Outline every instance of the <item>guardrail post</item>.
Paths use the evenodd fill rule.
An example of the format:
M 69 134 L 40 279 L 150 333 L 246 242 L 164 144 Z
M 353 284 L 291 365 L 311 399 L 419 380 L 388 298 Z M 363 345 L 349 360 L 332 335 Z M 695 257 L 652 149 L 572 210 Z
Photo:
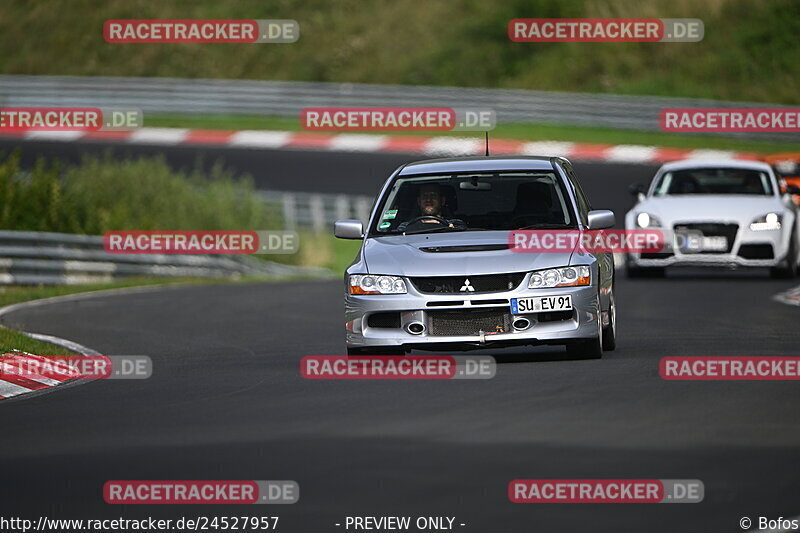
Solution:
M 294 230 L 297 226 L 297 208 L 295 195 L 291 193 L 283 193 L 282 200 L 283 214 L 284 226 L 286 230 Z
M 367 224 L 369 218 L 370 212 L 370 200 L 366 197 L 357 197 L 355 204 L 356 214 L 356 218 L 360 219 L 365 224 Z
M 315 194 L 310 196 L 309 202 L 310 214 L 313 230 L 316 232 L 323 232 L 325 227 L 325 214 L 324 203 L 321 195 Z
M 350 218 L 350 204 L 349 197 L 345 195 L 338 195 L 336 199 L 336 214 L 335 218 L 339 220 L 346 219 Z

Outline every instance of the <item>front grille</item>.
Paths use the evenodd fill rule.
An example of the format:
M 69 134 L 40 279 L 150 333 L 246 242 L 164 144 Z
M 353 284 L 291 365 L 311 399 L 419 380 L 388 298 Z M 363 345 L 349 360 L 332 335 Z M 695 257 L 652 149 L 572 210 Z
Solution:
M 639 255 L 641 259 L 666 259 L 672 257 L 674 254 L 671 252 L 643 252 Z
M 730 253 L 732 249 L 739 228 L 738 224 L 706 223 L 689 223 L 685 224 L 679 224 L 674 226 L 675 233 L 688 230 L 701 232 L 705 237 L 718 236 L 724 236 L 727 240 L 727 249 L 723 251 L 700 251 L 694 253 Z
M 525 273 L 510 273 L 504 274 L 446 277 L 421 277 L 409 278 L 416 289 L 423 293 L 430 294 L 469 294 L 507 291 L 516 288 L 523 280 Z
M 774 252 L 771 244 L 742 244 L 739 249 L 738 255 L 743 258 L 748 259 L 774 259 Z
M 437 310 L 428 312 L 430 336 L 468 336 L 479 335 L 481 331 L 489 333 L 511 332 L 511 318 L 507 309 L 482 309 L 480 310 Z

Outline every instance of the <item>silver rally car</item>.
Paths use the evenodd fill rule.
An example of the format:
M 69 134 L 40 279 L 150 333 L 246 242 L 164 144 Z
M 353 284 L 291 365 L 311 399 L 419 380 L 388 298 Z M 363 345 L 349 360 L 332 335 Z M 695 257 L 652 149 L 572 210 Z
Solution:
M 628 276 L 662 276 L 666 267 L 685 266 L 769 267 L 773 277 L 792 277 L 796 275 L 800 258 L 800 225 L 796 206 L 790 199 L 795 188 L 787 188 L 783 195 L 771 167 L 763 162 L 734 160 L 686 160 L 665 164 L 658 170 L 647 190 L 641 186 L 633 185 L 630 192 L 638 197 L 638 203 L 626 214 L 625 229 L 660 229 L 671 237 L 672 246 L 662 251 L 650 253 L 631 253 L 626 256 Z
M 534 253 L 513 251 L 509 244 L 511 231 L 521 229 L 562 230 L 601 229 L 615 225 L 613 211 L 592 211 L 568 160 L 557 157 L 474 157 L 422 161 L 402 166 L 388 178 L 374 206 L 366 229 L 358 219 L 335 222 L 336 237 L 363 240 L 359 253 L 344 275 L 347 353 L 371 355 L 402 354 L 410 350 L 453 350 L 499 346 L 553 344 L 565 345 L 571 354 L 594 358 L 615 347 L 616 330 L 613 256 L 607 253 L 594 254 L 575 249 Z

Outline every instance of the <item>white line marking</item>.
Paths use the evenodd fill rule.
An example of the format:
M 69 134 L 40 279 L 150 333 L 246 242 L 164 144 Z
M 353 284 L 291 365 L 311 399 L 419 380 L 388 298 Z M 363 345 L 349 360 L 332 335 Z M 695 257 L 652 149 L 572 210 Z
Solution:
M 483 140 L 474 138 L 435 137 L 433 137 L 426 142 L 423 148 L 423 153 L 430 155 L 474 155 L 480 153 L 483 148 Z
M 561 156 L 568 157 L 575 146 L 575 143 L 569 142 L 547 141 L 539 141 L 535 142 L 528 142 L 523 144 L 520 153 L 524 155 L 545 156 Z
M 736 152 L 719 150 L 703 149 L 696 149 L 698 150 L 693 150 L 687 154 L 686 158 L 691 159 L 726 159 L 736 157 Z
M 349 151 L 366 152 L 381 151 L 387 143 L 387 136 L 383 135 L 355 134 L 340 134 L 335 136 L 328 147 L 328 149 L 333 150 Z
M 608 161 L 619 162 L 623 162 L 644 163 L 653 161 L 656 151 L 656 147 L 639 145 L 618 145 L 611 148 L 604 153 L 605 157 Z
M 292 132 L 280 131 L 241 130 L 235 133 L 231 136 L 227 145 L 232 146 L 262 148 L 279 148 L 288 144 L 292 135 Z
M 32 131 L 27 133 L 23 136 L 27 139 L 32 140 L 69 141 L 74 141 L 83 137 L 87 133 L 83 131 Z
M 27 336 L 36 340 L 50 343 L 84 355 L 101 355 L 100 353 L 95 351 L 76 342 L 50 335 L 26 332 L 20 332 Z
M 189 133 L 189 129 L 173 128 L 142 128 L 132 132 L 132 134 L 128 137 L 127 142 L 132 143 L 155 144 L 164 144 L 169 145 L 178 144 L 185 140 Z

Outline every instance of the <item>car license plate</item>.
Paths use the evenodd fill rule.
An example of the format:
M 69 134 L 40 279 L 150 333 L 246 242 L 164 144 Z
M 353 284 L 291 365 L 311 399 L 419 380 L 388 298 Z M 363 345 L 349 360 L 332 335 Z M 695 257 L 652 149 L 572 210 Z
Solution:
M 707 236 L 687 235 L 685 239 L 685 244 L 682 251 L 693 252 L 699 252 L 703 251 L 712 252 L 725 252 L 728 248 L 728 239 L 724 236 Z
M 567 311 L 573 309 L 571 299 L 571 295 L 561 295 L 557 296 L 547 296 L 523 298 L 511 298 L 511 313 L 516 314 L 535 313 L 553 311 Z

